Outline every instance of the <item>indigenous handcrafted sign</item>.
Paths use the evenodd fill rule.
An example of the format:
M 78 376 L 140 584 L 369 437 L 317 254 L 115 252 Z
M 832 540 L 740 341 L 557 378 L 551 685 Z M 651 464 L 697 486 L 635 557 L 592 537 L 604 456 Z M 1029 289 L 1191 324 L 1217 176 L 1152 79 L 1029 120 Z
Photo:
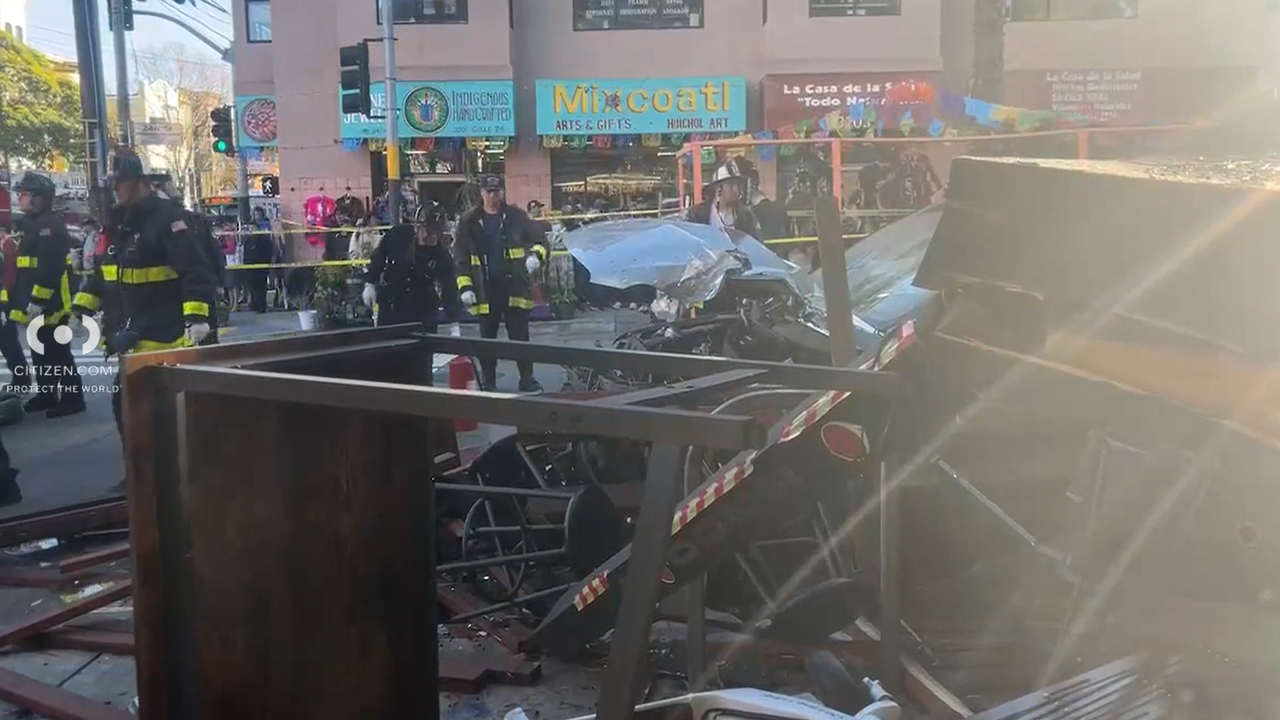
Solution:
M 265 95 L 237 96 L 236 101 L 236 147 L 241 148 L 275 147 L 277 143 L 277 124 L 276 103 L 273 96 Z
M 514 112 L 514 83 L 509 80 L 487 81 L 397 82 L 397 107 L 399 111 L 399 133 L 403 138 L 424 137 L 509 137 L 515 135 Z M 385 120 L 369 118 L 359 114 L 343 114 L 340 121 L 341 137 L 345 139 L 381 138 L 385 136 Z M 371 103 L 375 117 L 385 115 L 387 104 L 385 85 L 379 81 L 371 86 Z
M 597 135 L 655 133 L 744 131 L 746 127 L 746 78 L 719 76 L 675 78 L 553 80 L 536 80 L 537 132 L 541 135 Z
M 778 128 L 817 118 L 833 111 L 844 112 L 858 103 L 884 104 L 891 89 L 904 84 L 938 84 L 942 74 L 934 72 L 884 72 L 875 73 L 786 74 L 765 76 L 761 82 L 764 108 L 764 122 L 767 128 Z

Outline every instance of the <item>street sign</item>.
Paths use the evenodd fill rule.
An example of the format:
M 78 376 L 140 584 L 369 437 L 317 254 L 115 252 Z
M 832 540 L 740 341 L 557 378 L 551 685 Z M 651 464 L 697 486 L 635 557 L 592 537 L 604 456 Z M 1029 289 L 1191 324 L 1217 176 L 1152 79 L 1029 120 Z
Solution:
M 176 145 L 182 143 L 184 134 L 182 126 L 178 123 L 164 122 L 154 123 L 134 123 L 135 141 L 137 145 L 145 146 L 158 145 Z
M 279 194 L 279 179 L 275 176 L 264 176 L 261 180 L 261 186 L 262 194 L 267 197 L 277 197 Z

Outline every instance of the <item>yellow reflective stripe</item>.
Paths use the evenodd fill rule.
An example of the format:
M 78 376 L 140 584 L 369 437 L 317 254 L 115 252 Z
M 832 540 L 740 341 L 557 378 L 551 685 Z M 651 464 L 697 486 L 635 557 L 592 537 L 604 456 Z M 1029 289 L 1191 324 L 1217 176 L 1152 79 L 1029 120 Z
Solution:
M 60 284 L 60 296 L 63 312 L 69 312 L 71 304 L 72 298 L 70 290 L 69 274 L 63 273 Z
M 110 265 L 105 265 L 101 266 L 102 276 L 104 280 L 113 282 L 118 280 L 119 270 L 118 265 L 112 264 Z
M 457 277 L 457 285 L 460 290 L 473 286 L 473 279 L 469 276 L 464 274 Z
M 531 310 L 534 305 L 533 301 L 530 299 L 515 297 L 511 297 L 509 300 L 509 306 L 515 308 L 520 309 Z
M 90 293 L 84 292 L 80 292 L 75 295 L 72 305 L 76 307 L 81 307 L 93 312 L 97 312 L 100 306 L 100 301 L 98 297 Z
M 47 326 L 56 325 L 69 315 L 69 311 L 58 311 L 44 316 L 44 324 Z
M 524 248 L 520 247 L 515 247 L 506 249 L 506 257 L 509 259 L 521 259 L 526 256 L 526 252 Z
M 183 316 L 195 316 L 208 317 L 210 308 L 207 303 L 195 301 L 189 301 L 183 303 Z
M 122 268 L 120 275 L 120 281 L 124 284 L 143 284 L 170 281 L 178 278 L 177 272 L 170 266 L 154 266 L 139 268 Z
M 38 267 L 38 258 L 34 256 L 19 256 L 16 263 L 18 268 L 34 268 Z
M 69 267 L 74 267 L 74 261 L 72 256 L 69 252 L 66 258 L 66 265 Z
M 547 251 L 546 247 L 540 244 L 532 246 L 532 250 L 539 256 L 541 260 L 545 261 L 547 258 Z
M 471 255 L 471 265 L 478 267 L 482 266 L 482 260 L 480 256 L 476 255 Z
M 489 304 L 485 303 L 479 304 L 472 307 L 470 311 L 472 315 L 485 315 L 489 314 L 490 308 Z
M 8 302 L 9 298 L 8 294 L 7 289 L 0 288 L 0 302 Z
M 38 285 L 32 287 L 31 296 L 39 300 L 47 300 L 51 298 L 54 290 Z
M 144 340 L 139 340 L 132 350 L 135 352 L 146 352 L 177 349 L 191 346 L 191 344 L 185 337 L 176 341 L 168 343 L 159 342 Z
M 25 323 L 29 322 L 29 318 L 25 310 L 14 310 L 10 312 L 10 319 L 20 323 Z

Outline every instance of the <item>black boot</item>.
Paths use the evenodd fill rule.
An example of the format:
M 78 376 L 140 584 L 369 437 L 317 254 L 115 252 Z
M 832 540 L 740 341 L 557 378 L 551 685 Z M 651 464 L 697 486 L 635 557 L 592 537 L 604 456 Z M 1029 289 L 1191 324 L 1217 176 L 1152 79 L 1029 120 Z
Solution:
M 29 414 L 51 410 L 57 403 L 55 395 L 43 393 L 37 395 L 33 398 L 24 404 L 24 410 Z
M 50 419 L 56 419 L 85 412 L 86 410 L 86 405 L 82 395 L 67 395 L 46 412 L 46 417 Z
M 0 472 L 0 506 L 6 506 L 20 503 L 23 499 L 20 487 L 15 480 L 19 471 L 15 469 L 10 468 Z

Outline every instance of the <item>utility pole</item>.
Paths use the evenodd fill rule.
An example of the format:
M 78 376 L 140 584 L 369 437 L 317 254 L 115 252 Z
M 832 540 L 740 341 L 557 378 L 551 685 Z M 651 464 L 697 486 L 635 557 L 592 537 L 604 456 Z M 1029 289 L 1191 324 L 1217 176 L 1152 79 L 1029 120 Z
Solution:
M 238 219 L 241 226 L 247 226 L 250 220 L 250 208 L 247 157 L 238 137 L 235 140 L 235 147 L 237 171 L 237 193 Z M 233 115 L 236 129 L 242 127 L 238 104 L 234 103 L 234 90 L 236 86 L 237 64 L 235 60 L 233 49 L 228 49 L 223 56 L 230 63 L 231 67 L 233 95 Z
M 388 184 L 388 201 L 392 224 L 400 223 L 401 203 L 401 185 L 400 152 L 398 132 L 398 116 L 399 108 L 396 92 L 396 65 L 393 4 L 391 0 L 382 0 L 383 42 L 385 54 L 385 75 L 386 157 Z
M 107 154 L 107 129 L 104 116 L 105 104 L 102 65 L 101 40 L 98 22 L 97 3 L 93 0 L 73 0 L 73 18 L 80 79 L 81 111 L 85 131 L 89 185 L 93 192 L 91 205 L 99 222 L 104 223 L 110 200 L 105 186 Z
M 126 48 L 124 0 L 108 0 L 111 4 L 116 78 L 118 126 L 118 141 L 121 146 L 130 146 L 130 119 L 129 84 Z

